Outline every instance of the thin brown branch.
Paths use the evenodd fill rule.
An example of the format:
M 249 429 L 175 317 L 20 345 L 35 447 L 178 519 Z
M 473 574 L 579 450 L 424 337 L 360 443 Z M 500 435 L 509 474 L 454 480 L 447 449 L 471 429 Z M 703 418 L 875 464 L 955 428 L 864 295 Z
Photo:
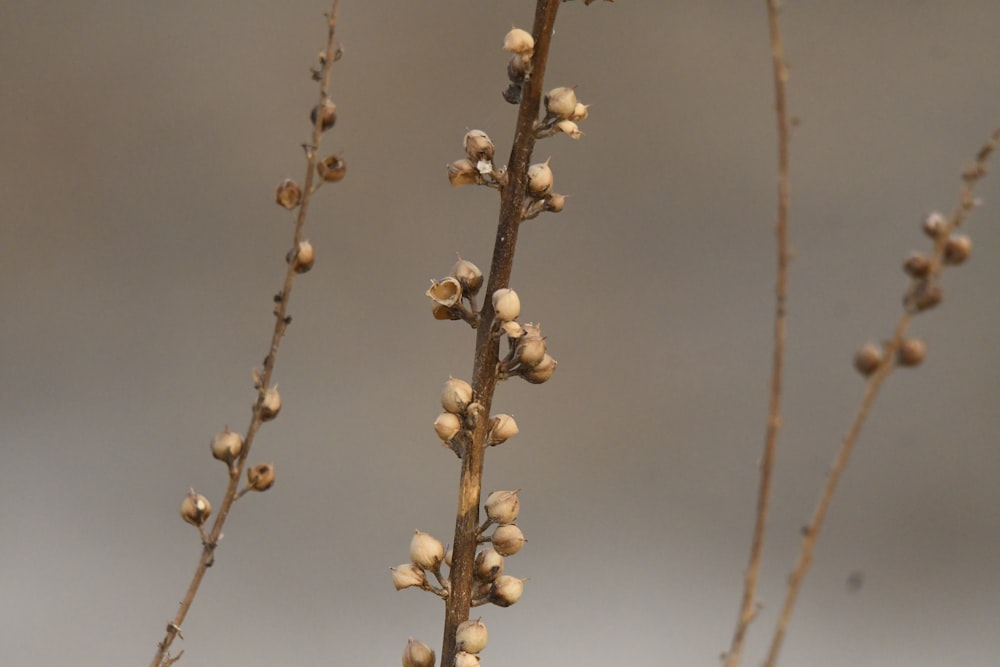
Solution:
M 777 257 L 777 275 L 775 293 L 774 334 L 768 417 L 763 455 L 761 459 L 757 509 L 748 566 L 745 572 L 743 593 L 739 615 L 730 648 L 725 659 L 725 667 L 736 667 L 740 661 L 747 631 L 757 612 L 756 592 L 765 539 L 773 470 L 779 432 L 782 425 L 781 408 L 782 386 L 787 324 L 787 290 L 789 257 L 788 240 L 789 184 L 789 156 L 790 124 L 787 112 L 786 91 L 788 73 L 785 61 L 778 17 L 778 0 L 768 0 L 767 5 L 774 82 L 778 145 L 778 208 L 776 229 Z
M 203 543 L 203 550 L 194 574 L 176 616 L 168 623 L 164 639 L 157 645 L 157 651 L 150 665 L 156 667 L 173 664 L 180 656 L 170 657 L 169 650 L 175 638 L 180 635 L 181 627 L 194 600 L 206 571 L 214 563 L 214 553 L 221 537 L 224 525 L 231 509 L 238 496 L 238 486 L 255 437 L 262 424 L 261 409 L 265 394 L 270 385 L 279 347 L 290 320 L 287 313 L 296 274 L 292 262 L 289 262 L 281 292 L 274 311 L 275 323 L 258 388 L 258 397 L 253 408 L 251 421 L 247 429 L 241 453 L 233 465 L 233 470 L 224 497 L 211 530 Z M 322 133 L 322 114 L 317 113 L 310 144 L 306 149 L 307 164 L 302 199 L 298 209 L 291 248 L 296 249 L 301 241 L 310 201 L 314 192 L 313 183 L 318 157 L 317 151 Z M 328 36 L 321 73 L 319 104 L 328 98 L 331 68 L 336 58 L 334 37 L 339 1 L 334 0 L 328 18 Z
M 496 366 L 499 360 L 499 339 L 491 335 L 494 316 L 492 301 L 488 296 L 497 290 L 509 286 L 521 214 L 521 206 L 527 190 L 527 171 L 535 142 L 533 127 L 538 117 L 548 53 L 556 16 L 561 0 L 537 0 L 533 31 L 535 45 L 530 78 L 523 91 L 508 168 L 508 180 L 501 190 L 501 206 L 489 278 L 477 334 L 472 386 L 480 409 L 474 416 L 475 426 L 472 439 L 463 456 L 453 547 L 453 564 L 450 571 L 451 593 L 446 603 L 441 665 L 452 665 L 455 657 L 455 634 L 459 624 L 468 619 L 472 600 L 473 571 L 479 524 L 479 510 L 488 418 L 497 381 Z
M 882 385 L 895 368 L 896 354 L 917 311 L 911 306 L 918 283 L 915 279 L 904 302 L 906 307 L 896 326 L 892 338 L 886 343 L 883 361 L 869 379 L 862 399 L 849 430 L 831 467 L 812 517 L 804 533 L 797 562 L 789 578 L 785 600 L 770 645 L 765 667 L 775 667 L 803 580 L 811 564 L 814 550 L 839 480 L 846 468 L 863 426 Z M 958 203 L 952 213 L 943 232 L 937 235 L 931 263 L 930 276 L 937 280 L 946 265 L 943 260 L 946 238 L 963 223 L 968 213 L 975 208 L 974 186 L 986 173 L 986 163 L 1000 141 L 1000 128 L 997 128 L 977 154 L 973 167 L 962 174 L 964 182 Z

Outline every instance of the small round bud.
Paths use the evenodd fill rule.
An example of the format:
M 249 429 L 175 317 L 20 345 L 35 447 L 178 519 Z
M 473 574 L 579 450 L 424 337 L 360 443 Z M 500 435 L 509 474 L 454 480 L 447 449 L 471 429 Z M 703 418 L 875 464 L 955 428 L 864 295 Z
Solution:
M 307 240 L 303 240 L 298 244 L 296 248 L 289 252 L 286 259 L 292 266 L 295 273 L 301 274 L 307 272 L 313 267 L 315 259 L 315 253 L 312 244 Z
M 247 475 L 249 485 L 253 490 L 262 492 L 268 490 L 273 484 L 275 480 L 275 469 L 274 464 L 268 463 L 261 463 L 248 468 Z
M 457 262 L 452 268 L 450 275 L 459 282 L 463 292 L 475 296 L 482 285 L 483 281 L 483 275 L 480 269 L 476 265 L 469 261 L 459 257 Z
M 971 240 L 968 236 L 959 234 L 952 234 L 945 243 L 943 258 L 945 263 L 953 265 L 958 265 L 966 261 L 971 253 Z
M 499 524 L 511 524 L 516 520 L 519 512 L 520 505 L 516 490 L 514 491 L 497 491 L 490 493 L 486 501 L 485 506 L 487 515 L 490 519 Z
M 575 107 L 573 113 L 570 115 L 569 120 L 576 121 L 586 120 L 589 115 L 589 106 L 578 102 Z
M 467 158 L 454 161 L 448 165 L 448 175 L 451 186 L 471 185 L 479 184 L 479 172 L 475 164 Z
M 268 388 L 261 403 L 260 410 L 260 417 L 262 421 L 269 421 L 274 419 L 278 414 L 282 406 L 281 398 L 276 386 Z
M 454 667 L 479 667 L 480 663 L 480 657 L 477 655 L 463 651 L 456 652 L 454 663 Z
M 535 198 L 540 198 L 545 196 L 552 190 L 554 177 L 551 168 L 548 166 L 549 160 L 545 160 L 547 162 L 534 164 L 530 166 L 527 173 L 528 179 L 528 193 Z
M 196 526 L 203 526 L 211 514 L 212 509 L 211 505 L 206 497 L 195 492 L 192 487 L 182 501 L 180 508 L 180 516 L 187 522 Z
M 402 663 L 403 667 L 434 667 L 436 659 L 435 652 L 426 644 L 410 637 L 404 650 L 402 658 Z
M 514 524 L 502 524 L 496 528 L 491 538 L 494 549 L 502 556 L 511 556 L 520 551 L 525 541 L 524 535 L 518 526 Z
M 456 647 L 459 651 L 463 651 L 472 654 L 478 654 L 486 647 L 488 638 L 487 628 L 480 617 L 474 620 L 470 619 L 461 623 L 456 630 Z
M 470 130 L 464 137 L 463 145 L 467 156 L 472 164 L 481 161 L 491 162 L 494 154 L 494 145 L 486 133 L 480 130 Z
M 547 351 L 547 346 L 544 337 L 537 335 L 525 335 L 517 339 L 515 351 L 515 359 L 520 363 L 530 367 L 535 367 L 543 361 Z
M 543 383 L 552 377 L 556 369 L 558 362 L 548 354 L 546 353 L 541 361 L 535 366 L 521 373 L 521 377 L 532 384 L 539 384 Z
M 870 376 L 877 370 L 883 359 L 882 349 L 874 343 L 869 342 L 857 350 L 854 356 L 854 366 L 857 371 L 866 377 Z
M 230 464 L 240 455 L 243 445 L 243 440 L 240 434 L 230 431 L 227 425 L 224 430 L 215 435 L 211 442 L 211 450 L 214 458 Z
M 493 293 L 492 298 L 492 302 L 497 319 L 503 322 L 512 321 L 517 319 L 520 313 L 520 303 L 518 295 L 514 290 L 507 288 L 500 288 Z
M 293 209 L 300 203 L 302 196 L 302 189 L 292 179 L 285 179 L 278 187 L 275 195 L 275 199 L 278 204 L 289 210 Z
M 495 446 L 501 444 L 518 433 L 519 429 L 513 417 L 508 414 L 498 414 L 491 419 L 487 436 L 487 446 Z
M 410 557 L 413 564 L 421 568 L 434 572 L 438 570 L 444 558 L 444 547 L 441 542 L 429 534 L 416 530 L 410 544 Z
M 529 56 L 533 53 L 534 45 L 534 40 L 531 34 L 522 29 L 512 28 L 505 36 L 503 44 L 503 50 L 522 56 Z
M 422 587 L 426 580 L 424 571 L 413 563 L 406 563 L 395 567 L 391 567 L 392 577 L 393 583 L 396 590 L 402 590 L 409 587 Z
M 933 281 L 924 279 L 916 287 L 912 295 L 912 303 L 918 311 L 922 311 L 930 309 L 939 304 L 943 299 L 943 291 L 939 284 Z
M 510 339 L 517 339 L 525 333 L 521 325 L 515 321 L 506 321 L 501 326 L 501 331 Z
M 461 430 L 461 421 L 457 415 L 449 412 L 443 412 L 438 416 L 434 422 L 434 428 L 436 433 L 441 440 L 445 442 L 451 441 Z
M 938 237 L 944 233 L 947 227 L 947 219 L 939 212 L 935 211 L 926 216 L 922 224 L 922 229 L 927 236 L 933 239 Z
M 567 196 L 553 192 L 546 196 L 545 207 L 547 211 L 554 212 L 560 212 L 564 209 L 565 201 Z
M 317 172 L 322 179 L 327 182 L 338 182 L 343 179 L 346 174 L 346 163 L 340 156 L 328 156 L 317 164 Z
M 544 102 L 546 109 L 548 115 L 564 120 L 568 120 L 575 111 L 578 101 L 574 89 L 570 87 L 559 87 L 549 91 L 544 98 Z
M 336 105 L 329 99 L 325 99 L 321 104 L 313 108 L 310 114 L 311 123 L 315 126 L 318 113 L 321 117 L 321 130 L 326 131 L 333 127 L 336 121 Z
M 583 134 L 576 123 L 571 120 L 560 120 L 556 125 L 557 130 L 565 134 L 575 140 L 578 140 Z
M 925 277 L 929 274 L 931 267 L 931 260 L 923 254 L 918 252 L 914 252 L 905 261 L 903 267 L 905 272 L 912 277 L 917 278 L 921 278 Z
M 922 339 L 910 338 L 902 341 L 897 351 L 897 363 L 901 366 L 911 367 L 919 365 L 923 361 L 926 356 L 927 350 L 926 344 Z
M 473 391 L 471 386 L 463 380 L 450 377 L 443 385 L 441 393 L 441 404 L 446 411 L 456 415 L 463 414 L 468 406 L 473 401 Z
M 520 598 L 523 592 L 524 580 L 508 575 L 501 575 L 495 582 L 492 588 L 490 598 L 493 603 L 502 607 L 507 607 L 517 602 Z
M 502 574 L 504 567 L 504 558 L 494 548 L 487 548 L 477 554 L 475 560 L 474 574 L 477 579 L 484 582 L 493 582 L 496 578 Z
M 461 300 L 462 292 L 462 288 L 460 283 L 456 278 L 448 277 L 439 282 L 431 279 L 431 287 L 424 293 L 436 303 L 447 308 L 454 306 Z

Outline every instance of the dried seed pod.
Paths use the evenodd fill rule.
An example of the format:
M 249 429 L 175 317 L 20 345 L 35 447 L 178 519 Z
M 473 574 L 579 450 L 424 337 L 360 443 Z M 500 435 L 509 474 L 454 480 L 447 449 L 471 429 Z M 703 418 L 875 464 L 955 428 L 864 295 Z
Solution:
M 524 82 L 527 74 L 530 61 L 525 59 L 516 54 L 508 61 L 507 72 L 509 80 L 514 84 L 520 84 Z M 517 87 L 520 92 L 520 86 L 517 86 Z
M 516 320 L 520 313 L 520 303 L 518 295 L 514 290 L 507 288 L 500 288 L 493 293 L 492 298 L 492 302 L 496 318 L 502 322 L 504 322 Z
M 295 273 L 301 274 L 307 272 L 313 267 L 315 259 L 315 252 L 311 243 L 307 240 L 303 240 L 298 244 L 296 248 L 289 252 L 286 259 L 292 266 Z
M 583 134 L 576 123 L 571 120 L 560 120 L 555 126 L 558 131 L 562 132 L 573 139 L 578 140 Z
M 441 404 L 446 411 L 456 415 L 464 414 L 468 406 L 473 401 L 473 391 L 471 385 L 463 380 L 450 377 L 443 385 L 441 393 Z
M 451 186 L 472 185 L 478 184 L 480 176 L 475 164 L 466 158 L 454 161 L 448 165 L 448 175 Z
M 480 130 L 470 130 L 464 137 L 463 145 L 467 156 L 472 164 L 481 161 L 491 162 L 494 154 L 494 145 L 486 133 Z
M 477 553 L 475 560 L 474 574 L 477 579 L 486 583 L 493 582 L 496 578 L 502 574 L 504 567 L 504 559 L 496 550 L 491 547 Z
M 574 89 L 570 87 L 559 87 L 551 90 L 544 96 L 544 103 L 548 115 L 563 120 L 568 120 L 576 110 L 578 102 Z
M 960 234 L 952 234 L 945 243 L 943 258 L 945 263 L 952 265 L 958 265 L 966 261 L 969 257 L 971 253 L 971 240 L 968 236 Z
M 439 438 L 444 442 L 450 442 L 461 430 L 461 421 L 457 415 L 449 412 L 443 412 L 438 416 L 434 422 L 434 429 Z
M 491 542 L 495 550 L 502 556 L 511 556 L 519 552 L 525 543 L 525 539 L 523 534 L 519 527 L 514 524 L 502 524 L 495 529 L 491 538 Z
M 480 269 L 476 265 L 469 261 L 459 257 L 456 263 L 452 268 L 450 275 L 459 282 L 462 292 L 475 296 L 483 284 L 483 275 Z
M 521 377 L 532 384 L 540 384 L 545 382 L 552 377 L 558 364 L 556 360 L 546 353 L 541 361 L 535 366 L 521 373 Z
M 435 652 L 426 644 L 410 637 L 404 650 L 402 658 L 402 663 L 403 667 L 434 667 L 436 659 Z
M 487 629 L 481 618 L 465 620 L 458 627 L 456 631 L 456 648 L 460 651 L 472 654 L 478 654 L 486 647 L 488 639 L 488 634 Z
M 529 57 L 533 53 L 534 45 L 534 40 L 531 34 L 522 29 L 512 28 L 505 36 L 503 46 L 504 50 L 518 55 L 524 57 Z
M 444 558 L 444 547 L 441 542 L 429 534 L 416 530 L 410 544 L 410 554 L 411 562 L 417 566 L 430 571 L 434 572 L 438 570 Z
M 935 239 L 945 233 L 948 223 L 947 219 L 940 212 L 934 211 L 925 217 L 922 224 L 922 228 L 925 234 L 930 238 Z
M 537 163 L 530 166 L 527 173 L 528 179 L 528 192 L 532 197 L 539 198 L 543 197 L 551 192 L 554 180 L 552 171 L 549 165 L 549 159 L 542 163 Z
M 260 417 L 262 421 L 269 421 L 275 419 L 279 412 L 282 406 L 281 398 L 276 386 L 272 386 L 267 389 L 260 407 Z
M 412 563 L 407 563 L 394 567 L 390 567 L 393 583 L 396 590 L 402 590 L 409 587 L 422 587 L 426 580 L 423 569 Z
M 913 278 L 924 278 L 929 274 L 932 263 L 929 257 L 919 252 L 913 252 L 905 261 L 903 267 L 904 271 Z
M 901 366 L 911 367 L 919 365 L 926 358 L 927 348 L 926 344 L 923 340 L 915 338 L 909 338 L 902 341 L 897 351 L 897 363 Z
M 261 463 L 248 468 L 247 475 L 249 487 L 254 490 L 262 492 L 268 490 L 273 484 L 275 480 L 275 466 L 271 463 Z
M 301 201 L 302 195 L 301 187 L 291 179 L 285 179 L 278 187 L 275 195 L 275 199 L 278 204 L 289 210 L 293 209 L 298 206 Z
M 517 602 L 520 598 L 523 592 L 524 579 L 520 579 L 509 575 L 502 575 L 497 578 L 492 587 L 490 593 L 490 600 L 495 604 L 502 607 L 507 607 Z
M 336 121 L 336 106 L 331 100 L 327 98 L 319 105 L 313 108 L 310 114 L 310 121 L 315 126 L 317 119 L 317 114 L 321 115 L 321 130 L 326 131 L 333 127 Z
M 865 377 L 872 375 L 878 368 L 882 362 L 883 358 L 882 348 L 874 343 L 869 342 L 857 350 L 854 356 L 854 368 Z
M 456 653 L 454 661 L 454 667 L 479 667 L 480 663 L 480 657 L 477 655 L 463 651 L 460 651 Z
M 180 516 L 187 522 L 196 526 L 203 526 L 211 514 L 212 508 L 206 496 L 196 493 L 192 487 L 182 501 L 180 508 Z
M 435 319 L 440 320 L 458 320 L 462 318 L 462 315 L 459 309 L 451 308 L 435 303 L 432 307 L 432 313 Z
M 495 446 L 501 444 L 518 433 L 519 429 L 513 417 L 508 414 L 498 414 L 491 419 L 487 436 L 487 446 Z
M 243 440 L 241 435 L 232 431 L 226 426 L 224 430 L 215 435 L 210 444 L 213 457 L 230 464 L 240 455 L 243 445 Z
M 458 304 L 462 296 L 462 288 L 460 283 L 456 278 L 448 277 L 439 282 L 432 279 L 430 288 L 424 293 L 437 304 L 449 308 Z
M 346 174 L 346 162 L 339 156 L 328 156 L 317 164 L 317 173 L 325 182 L 338 182 L 343 179 Z
M 511 524 L 517 519 L 520 505 L 518 495 L 518 490 L 510 491 L 503 490 L 492 492 L 488 497 L 485 504 L 486 513 L 490 519 L 499 524 Z

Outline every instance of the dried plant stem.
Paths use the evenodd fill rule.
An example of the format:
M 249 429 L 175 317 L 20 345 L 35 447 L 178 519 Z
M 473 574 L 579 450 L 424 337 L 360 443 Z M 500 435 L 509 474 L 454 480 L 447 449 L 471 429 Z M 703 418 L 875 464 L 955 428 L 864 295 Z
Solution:
M 240 455 L 233 463 L 227 488 L 214 523 L 203 543 L 203 549 L 195 572 L 175 617 L 169 622 L 164 636 L 150 665 L 156 667 L 173 664 L 181 655 L 170 657 L 169 650 L 174 639 L 181 634 L 181 627 L 194 600 L 206 571 L 214 563 L 214 552 L 221 538 L 224 525 L 234 502 L 238 496 L 238 488 L 253 441 L 262 424 L 261 410 L 265 394 L 270 385 L 280 343 L 291 321 L 287 313 L 296 274 L 290 261 L 274 313 L 275 322 L 270 344 L 260 375 L 258 394 Z M 302 200 L 298 209 L 291 248 L 296 249 L 301 239 L 310 201 L 315 189 L 313 183 L 318 160 L 317 151 L 321 136 L 321 114 L 317 114 L 310 145 L 306 146 L 307 166 Z M 328 98 L 331 67 L 336 58 L 334 37 L 339 1 L 334 0 L 328 18 L 328 36 L 321 74 L 319 104 Z
M 839 480 L 846 468 L 865 421 L 882 385 L 895 368 L 896 354 L 917 311 L 912 305 L 916 284 L 913 284 L 905 300 L 907 306 L 896 326 L 893 336 L 886 344 L 882 363 L 869 379 L 862 399 L 849 430 L 833 463 L 810 522 L 805 529 L 797 562 L 789 578 L 785 600 L 770 645 L 765 667 L 775 667 L 801 585 L 812 561 L 812 555 Z M 964 182 L 959 201 L 949 219 L 945 231 L 937 237 L 931 263 L 931 275 L 938 276 L 944 267 L 943 258 L 947 236 L 962 224 L 966 216 L 977 205 L 973 196 L 975 184 L 986 174 L 986 163 L 1000 141 L 1000 128 L 997 128 L 978 153 L 973 167 L 963 173 Z
M 756 518 L 748 566 L 745 572 L 744 588 L 738 620 L 730 648 L 725 659 L 725 667 L 735 667 L 739 664 L 747 631 L 757 612 L 756 592 L 765 539 L 773 470 L 779 432 L 782 425 L 781 409 L 782 385 L 787 324 L 787 291 L 789 256 L 788 241 L 789 184 L 789 155 L 790 125 L 787 112 L 786 87 L 788 76 L 778 19 L 778 0 L 768 0 L 767 4 L 774 82 L 778 145 L 778 209 L 776 229 L 777 255 L 777 274 L 775 294 L 774 339 L 768 418 L 763 456 L 761 462 Z
M 494 311 L 491 299 L 486 297 L 477 334 L 472 386 L 481 409 L 473 416 L 475 423 L 471 443 L 466 447 L 462 462 L 450 577 L 451 593 L 446 603 L 441 665 L 452 665 L 455 657 L 455 634 L 459 624 L 468 619 L 472 596 L 473 569 L 479 526 L 479 510 L 488 418 L 497 381 L 496 369 L 499 359 L 499 339 L 493 332 Z M 556 16 L 561 0 L 538 0 L 533 29 L 535 43 L 531 77 L 523 91 L 508 168 L 508 183 L 502 188 L 499 220 L 486 295 L 509 286 L 524 197 L 527 189 L 527 171 L 535 141 L 534 124 L 538 116 L 548 52 Z

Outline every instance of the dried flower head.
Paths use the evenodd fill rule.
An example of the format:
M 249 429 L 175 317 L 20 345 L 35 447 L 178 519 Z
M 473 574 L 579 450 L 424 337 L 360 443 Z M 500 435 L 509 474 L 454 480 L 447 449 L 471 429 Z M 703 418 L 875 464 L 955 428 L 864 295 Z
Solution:
M 488 634 L 487 629 L 481 618 L 465 620 L 458 627 L 456 631 L 456 648 L 460 651 L 464 651 L 471 654 L 478 654 L 486 647 L 488 639 Z
M 426 580 L 424 570 L 412 563 L 407 563 L 391 568 L 393 583 L 396 591 L 411 587 L 419 587 L 423 586 Z
M 317 115 L 321 115 L 321 130 L 326 131 L 333 127 L 336 121 L 336 106 L 331 100 L 327 98 L 320 104 L 313 108 L 310 114 L 310 121 L 315 126 L 317 119 Z
M 874 343 L 869 342 L 857 350 L 854 356 L 854 366 L 863 376 L 867 377 L 874 373 L 882 362 L 883 358 L 882 348 Z
M 427 644 L 416 640 L 410 637 L 404 650 L 402 658 L 402 663 L 403 667 L 434 667 L 436 658 L 435 653 Z
M 413 564 L 419 567 L 433 572 L 438 571 L 444 558 L 444 547 L 441 542 L 429 534 L 416 530 L 410 544 L 410 557 Z
M 530 57 L 534 49 L 534 40 L 531 34 L 524 30 L 514 27 L 505 36 L 503 46 L 504 50 L 518 55 L 524 57 Z
M 341 156 L 328 156 L 317 164 L 317 172 L 323 181 L 328 182 L 338 182 L 343 179 L 346 174 L 346 163 Z
M 511 524 L 516 520 L 519 513 L 520 504 L 518 496 L 518 490 L 511 491 L 505 490 L 491 492 L 486 500 L 485 507 L 487 515 L 491 520 L 499 524 Z
M 301 187 L 291 179 L 285 179 L 278 187 L 275 195 L 275 199 L 278 204 L 289 210 L 294 209 L 301 202 L 302 194 Z
M 911 367 L 919 365 L 926 358 L 927 348 L 926 344 L 923 340 L 915 338 L 909 338 L 902 341 L 897 351 L 897 361 L 900 366 Z
M 248 485 L 253 490 L 262 492 L 267 490 L 273 486 L 275 479 L 275 466 L 271 463 L 261 463 L 250 467 L 247 471 Z
M 525 543 L 525 539 L 523 534 L 519 527 L 511 523 L 499 525 L 494 531 L 491 540 L 494 549 L 502 556 L 511 556 L 519 552 Z
M 446 411 L 456 415 L 464 414 L 468 406 L 473 401 L 473 391 L 471 385 L 463 380 L 451 377 L 443 385 L 441 393 L 441 402 L 442 406 Z

